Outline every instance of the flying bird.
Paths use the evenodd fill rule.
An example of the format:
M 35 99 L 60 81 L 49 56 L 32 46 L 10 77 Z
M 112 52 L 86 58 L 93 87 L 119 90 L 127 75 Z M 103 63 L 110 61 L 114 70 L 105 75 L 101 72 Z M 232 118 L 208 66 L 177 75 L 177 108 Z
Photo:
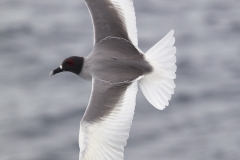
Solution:
M 66 71 L 71 72 L 86 80 L 92 80 L 92 87 L 91 96 L 86 110 L 80 123 L 79 145 L 80 149 L 79 160 L 123 160 L 124 156 L 124 147 L 127 143 L 134 113 L 136 102 L 136 96 L 139 86 L 142 92 L 150 104 L 161 110 L 168 106 L 171 96 L 174 92 L 175 85 L 174 80 L 176 77 L 176 48 L 173 46 L 175 41 L 173 30 L 171 31 L 148 51 L 144 54 L 138 47 L 138 43 L 135 13 L 132 0 L 84 0 L 87 6 L 91 15 L 94 29 L 94 44 L 93 49 L 89 55 L 85 57 L 73 56 L 65 59 L 60 66 L 51 72 L 50 76 Z

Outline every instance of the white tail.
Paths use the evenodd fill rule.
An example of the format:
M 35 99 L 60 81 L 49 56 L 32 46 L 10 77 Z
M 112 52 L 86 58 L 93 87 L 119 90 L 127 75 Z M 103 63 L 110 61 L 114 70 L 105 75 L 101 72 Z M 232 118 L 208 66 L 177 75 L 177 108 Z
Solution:
M 174 46 L 175 38 L 173 37 L 174 31 L 172 30 L 163 38 L 156 44 L 150 49 L 146 52 L 145 56 L 146 60 L 150 63 L 153 68 L 152 72 L 146 75 L 141 79 L 139 84 L 142 91 L 147 100 L 155 107 L 158 109 L 163 110 L 169 103 L 170 98 L 171 100 L 171 95 L 174 94 L 174 90 L 175 86 L 174 79 L 176 78 L 176 74 L 175 73 L 177 68 L 175 62 L 176 64 L 176 57 L 175 55 L 176 51 L 176 47 Z

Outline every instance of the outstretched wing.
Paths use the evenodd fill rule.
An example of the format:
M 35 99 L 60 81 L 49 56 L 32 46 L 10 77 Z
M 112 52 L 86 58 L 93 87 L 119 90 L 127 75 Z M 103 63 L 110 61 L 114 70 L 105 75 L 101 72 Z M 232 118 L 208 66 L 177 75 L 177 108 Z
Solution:
M 138 90 L 137 84 L 137 80 L 129 83 L 123 83 L 113 84 L 104 81 L 93 79 L 91 98 L 89 104 L 81 122 L 80 127 L 79 143 L 80 147 L 80 160 L 123 160 L 124 154 L 124 146 L 126 146 L 133 117 L 134 113 L 137 90 Z
M 94 27 L 95 33 L 95 43 L 97 43 L 103 39 L 109 36 L 112 37 L 118 37 L 123 38 L 130 41 L 137 47 L 138 45 L 137 30 L 136 25 L 136 20 L 135 13 L 132 0 L 84 0 L 87 5 L 88 8 L 91 15 Z

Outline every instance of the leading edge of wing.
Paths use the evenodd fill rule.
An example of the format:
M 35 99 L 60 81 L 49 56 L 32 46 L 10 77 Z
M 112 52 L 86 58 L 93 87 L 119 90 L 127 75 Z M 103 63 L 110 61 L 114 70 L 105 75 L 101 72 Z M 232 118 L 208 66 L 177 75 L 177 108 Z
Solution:
M 87 6 L 89 11 L 92 18 L 94 29 L 95 34 L 94 37 L 94 43 L 97 43 L 103 39 L 109 36 L 112 37 L 120 37 L 132 42 L 137 48 L 138 44 L 137 32 L 136 23 L 136 18 L 134 9 L 133 2 L 132 0 L 84 0 Z
M 136 80 L 132 82 L 126 83 L 118 83 L 112 84 L 104 81 L 98 80 L 93 80 L 93 86 L 90 101 L 86 111 L 81 121 L 80 130 L 79 140 L 80 150 L 80 160 L 96 159 L 101 160 L 123 160 L 124 154 L 124 145 L 125 147 L 128 139 L 134 113 L 136 102 L 136 96 L 138 89 L 138 81 Z

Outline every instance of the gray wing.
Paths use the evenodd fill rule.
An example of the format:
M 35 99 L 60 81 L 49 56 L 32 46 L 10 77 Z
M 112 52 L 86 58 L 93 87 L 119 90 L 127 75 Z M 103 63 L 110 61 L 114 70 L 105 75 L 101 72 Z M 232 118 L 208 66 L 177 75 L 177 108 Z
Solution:
M 132 0 L 84 0 L 88 8 L 91 15 L 94 27 L 95 35 L 94 40 L 95 38 L 95 43 L 97 43 L 103 39 L 109 36 L 112 37 L 120 37 L 125 39 L 131 42 L 137 47 L 138 45 L 137 30 L 136 25 L 136 20 L 135 13 Z
M 137 83 L 138 83 L 137 79 L 130 83 L 112 84 L 99 80 L 93 79 L 91 98 L 89 104 L 81 122 L 80 127 L 79 143 L 80 147 L 80 160 L 88 160 L 92 159 L 97 160 L 123 160 L 124 154 L 124 146 L 126 145 L 134 113 L 135 107 L 136 96 L 138 88 Z

